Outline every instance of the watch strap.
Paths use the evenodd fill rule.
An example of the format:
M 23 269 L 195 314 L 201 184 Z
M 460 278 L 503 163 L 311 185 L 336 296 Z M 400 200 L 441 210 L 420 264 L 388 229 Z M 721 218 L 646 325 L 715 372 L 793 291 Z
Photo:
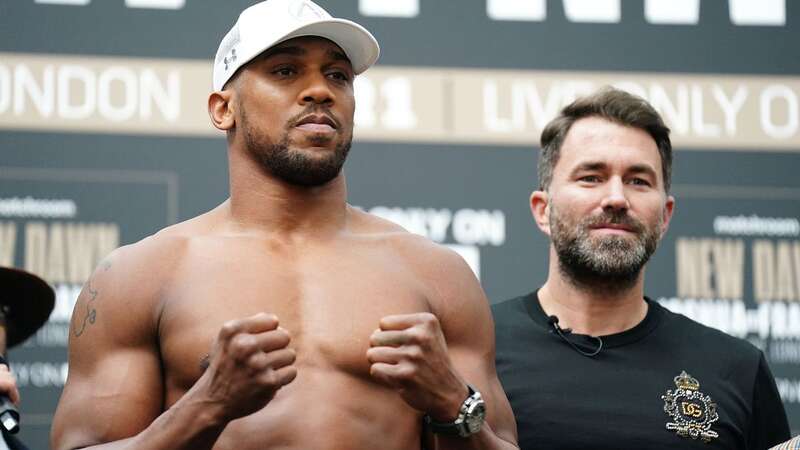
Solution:
M 426 413 L 423 418 L 424 424 L 432 433 L 446 435 L 466 437 L 471 434 L 467 425 L 464 419 L 468 407 L 471 401 L 477 392 L 473 387 L 468 384 L 468 395 L 460 407 L 458 417 L 452 422 L 440 422 L 435 420 Z

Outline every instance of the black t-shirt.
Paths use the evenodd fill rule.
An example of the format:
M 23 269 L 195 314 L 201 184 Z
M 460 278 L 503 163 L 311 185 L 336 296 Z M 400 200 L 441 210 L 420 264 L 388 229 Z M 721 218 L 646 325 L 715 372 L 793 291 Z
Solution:
M 511 403 L 517 422 L 521 449 L 612 450 L 687 449 L 763 450 L 790 438 L 786 416 L 773 378 L 761 351 L 750 344 L 671 312 L 647 298 L 648 311 L 644 320 L 632 329 L 602 338 L 603 348 L 594 358 L 581 355 L 552 330 L 535 292 L 493 305 L 496 334 L 498 374 Z M 583 350 L 590 353 L 599 343 L 590 336 L 567 334 Z
M 4 439 L 7 446 L 10 450 L 28 450 L 28 448 L 20 441 L 13 436 L 5 432 L 5 430 L 2 430 L 2 436 L 0 439 Z

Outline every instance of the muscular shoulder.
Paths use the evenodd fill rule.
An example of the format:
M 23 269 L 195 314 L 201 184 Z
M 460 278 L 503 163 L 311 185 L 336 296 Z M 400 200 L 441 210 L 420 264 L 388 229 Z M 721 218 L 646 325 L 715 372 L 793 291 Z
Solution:
M 462 257 L 450 248 L 436 243 L 424 237 L 407 231 L 397 224 L 370 214 L 354 210 L 351 215 L 356 224 L 359 234 L 375 241 L 390 253 L 398 268 L 411 273 L 427 292 L 427 296 L 433 310 L 441 316 L 462 316 L 474 314 L 482 317 L 488 314 L 488 302 L 474 274 Z
M 135 243 L 123 246 L 114 251 L 106 261 L 112 266 L 120 266 L 125 269 L 126 278 L 138 284 L 144 281 L 151 281 L 146 284 L 161 284 L 169 282 L 169 279 L 185 254 L 187 249 L 193 240 L 203 238 L 211 233 L 210 214 L 205 214 L 186 221 L 169 226 Z
M 471 273 L 460 255 L 445 246 L 436 243 L 425 237 L 409 232 L 399 225 L 387 220 L 371 214 L 351 208 L 351 216 L 356 232 L 364 238 L 375 240 L 377 244 L 381 245 L 398 258 L 400 263 L 414 268 L 423 276 L 433 270 L 436 276 L 441 276 L 441 269 L 446 269 L 449 274 Z M 463 272 L 464 268 L 468 272 Z
M 166 229 L 145 238 L 135 243 L 123 246 L 117 249 L 107 257 L 98 269 L 109 273 L 120 287 L 135 286 L 137 290 L 145 289 L 151 285 L 157 285 L 168 280 L 171 271 L 179 260 L 190 238 Z
M 135 243 L 119 247 L 104 258 L 84 285 L 73 312 L 73 333 L 76 337 L 99 327 L 113 336 L 133 326 L 140 334 L 150 333 L 155 324 L 163 296 L 172 280 L 189 238 L 175 228 L 160 231 Z
M 395 237 L 393 242 L 395 250 L 403 261 L 418 269 L 422 276 L 432 277 L 436 280 L 451 279 L 465 277 L 473 277 L 473 274 L 463 257 L 449 247 L 433 242 L 424 237 L 410 233 L 405 233 Z

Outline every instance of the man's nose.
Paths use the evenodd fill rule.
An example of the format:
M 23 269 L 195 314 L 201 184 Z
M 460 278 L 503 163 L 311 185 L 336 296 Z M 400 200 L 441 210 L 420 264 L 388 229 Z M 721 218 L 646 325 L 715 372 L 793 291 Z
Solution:
M 623 181 L 617 177 L 612 177 L 606 185 L 606 191 L 600 206 L 605 210 L 611 210 L 622 211 L 630 209 L 630 205 L 625 192 Z
M 301 93 L 300 98 L 301 104 L 313 103 L 318 104 L 331 104 L 335 99 L 334 95 L 328 83 L 328 79 L 322 73 L 308 76 L 307 84 Z

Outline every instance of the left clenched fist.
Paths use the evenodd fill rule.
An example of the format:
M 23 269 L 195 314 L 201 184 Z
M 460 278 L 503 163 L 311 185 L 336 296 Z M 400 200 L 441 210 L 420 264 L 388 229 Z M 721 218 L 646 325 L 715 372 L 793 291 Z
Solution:
M 437 317 L 429 313 L 410 314 L 387 316 L 380 320 L 379 327 L 370 337 L 370 347 L 367 352 L 367 358 L 371 364 L 370 373 L 377 380 L 397 390 L 406 403 L 418 410 L 428 414 L 437 421 L 448 422 L 456 419 L 461 405 L 468 395 L 466 384 L 457 374 L 449 358 L 446 341 Z

